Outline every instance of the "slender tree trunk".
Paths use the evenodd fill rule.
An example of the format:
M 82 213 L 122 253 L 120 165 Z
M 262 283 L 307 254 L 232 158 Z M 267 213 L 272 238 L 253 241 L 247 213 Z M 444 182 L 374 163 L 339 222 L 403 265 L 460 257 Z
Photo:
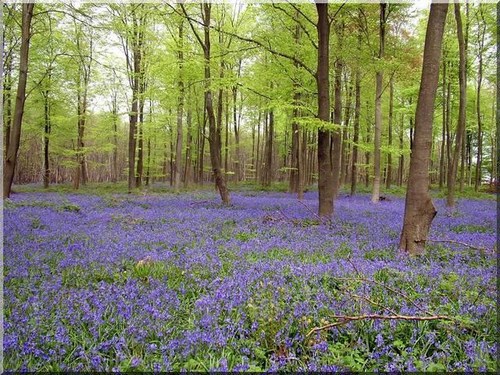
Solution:
M 237 110 L 237 96 L 238 92 L 236 84 L 232 89 L 233 99 L 233 122 L 235 141 L 236 160 L 235 163 L 235 178 L 236 182 L 241 181 L 243 169 L 244 165 L 242 165 L 242 159 L 240 141 L 240 121 L 238 121 Z M 243 60 L 239 59 L 238 64 L 238 79 L 241 74 L 242 61 Z
M 135 167 L 136 145 L 136 133 L 138 114 L 138 83 L 135 79 L 134 86 L 132 93 L 132 102 L 131 111 L 129 117 L 129 128 L 128 151 L 128 192 L 130 193 L 136 186 Z M 139 59 L 134 58 L 134 61 Z
M 117 101 L 117 97 L 116 92 L 113 97 L 112 111 L 113 133 L 113 145 L 114 145 L 112 157 L 112 170 L 113 168 L 112 177 L 112 182 L 116 183 L 119 177 L 118 166 L 118 129 L 117 122 L 118 124 Z
M 389 92 L 390 90 L 389 97 L 390 95 L 389 104 L 389 110 L 388 133 L 388 143 L 389 149 L 387 159 L 387 166 L 386 185 L 386 189 L 390 189 L 392 181 L 392 146 L 393 138 L 392 140 L 393 124 L 393 107 L 394 85 L 394 79 L 392 75 L 391 77 L 389 87 Z
M 318 93 L 318 119 L 325 123 L 329 121 L 330 100 L 329 99 L 329 46 L 330 24 L 328 18 L 328 3 L 316 3 L 316 7 L 318 15 L 317 31 L 318 35 L 318 56 L 316 78 Z M 318 179 L 319 201 L 319 216 L 327 218 L 331 218 L 334 211 L 333 201 L 335 196 L 334 193 L 336 189 L 332 168 L 331 155 L 331 132 L 321 128 L 318 131 Z
M 294 83 L 294 93 L 293 97 L 294 107 L 292 111 L 292 119 L 291 162 L 291 168 L 289 185 L 289 189 L 290 193 L 300 193 L 299 188 L 299 178 L 300 170 L 299 172 L 300 144 L 300 133 L 298 121 L 299 114 L 299 110 L 298 108 L 300 100 L 300 94 L 298 85 Z
M 441 48 L 448 7 L 448 3 L 432 3 L 428 21 L 425 41 L 421 82 L 415 117 L 415 138 L 410 160 L 410 167 L 405 206 L 404 222 L 399 247 L 411 255 L 415 255 L 424 253 L 429 230 L 436 211 L 429 193 L 429 173 L 430 151 L 432 143 L 432 128 L 435 100 L 439 77 L 439 70 L 441 54 Z
M 460 89 L 459 102 L 459 114 L 456 135 L 456 141 L 451 164 L 448 170 L 448 178 L 447 207 L 454 207 L 455 203 L 455 190 L 458 162 L 460 155 L 460 151 L 462 147 L 462 136 L 465 132 L 466 112 L 466 82 L 465 49 L 460 10 L 460 5 L 455 2 L 454 12 L 457 25 L 457 32 L 459 48 L 459 85 Z
M 443 51 L 442 72 L 442 136 L 440 148 L 439 176 L 439 187 L 440 191 L 443 188 L 445 179 L 445 150 L 446 124 L 446 115 L 447 117 L 446 105 L 447 104 L 446 97 L 446 51 Z
M 402 186 L 403 185 L 404 175 L 404 156 L 403 152 L 404 148 L 404 114 L 401 114 L 401 120 L 399 130 L 399 148 L 400 154 L 399 158 L 398 179 L 398 186 Z
M 486 31 L 486 27 L 482 10 L 481 4 L 479 4 L 479 10 L 482 20 L 482 28 L 478 31 L 482 34 L 479 36 L 479 40 L 478 71 L 477 86 L 476 105 L 476 109 L 478 128 L 478 141 L 476 161 L 476 170 L 475 187 L 475 191 L 478 191 L 481 185 L 482 181 L 482 163 L 483 141 L 482 119 L 481 112 L 481 90 L 483 71 L 483 51 L 485 35 Z
M 354 196 L 356 194 L 357 180 L 357 172 L 358 154 L 359 132 L 360 122 L 361 100 L 361 72 L 359 67 L 356 68 L 355 87 L 355 106 L 354 123 L 353 146 L 352 156 L 351 177 L 351 196 Z
M 144 86 L 145 86 L 143 82 L 141 85 L 142 86 L 140 94 L 142 95 L 139 101 L 139 119 L 137 129 L 137 155 L 138 153 L 137 162 L 136 185 L 137 188 L 141 188 L 142 184 L 143 176 L 144 172 L 144 99 L 143 95 L 145 91 Z
M 5 62 L 5 68 L 4 75 L 5 73 L 3 96 L 4 120 L 4 127 L 5 131 L 4 136 L 5 141 L 4 142 L 5 147 L 4 150 L 4 156 L 5 160 L 9 148 L 10 140 L 10 132 L 12 124 L 12 61 L 12 57 L 9 57 Z
M 259 109 L 259 112 L 257 124 L 257 137 L 255 166 L 256 172 L 255 177 L 256 181 L 259 181 L 260 176 L 261 172 L 260 163 L 261 162 L 260 157 L 260 135 L 261 131 L 260 130 L 262 117 L 262 113 Z
M 225 141 L 224 148 L 224 174 L 226 181 L 228 180 L 229 168 L 229 134 L 229 108 L 228 95 L 226 90 L 226 98 L 225 102 L 226 106 L 225 115 L 225 138 L 224 143 Z M 221 94 L 220 99 L 221 104 L 220 108 L 222 108 L 222 96 Z
M 470 144 L 471 136 L 468 130 L 464 127 L 462 137 L 462 148 L 460 154 L 460 168 L 459 187 L 459 191 L 462 192 L 464 187 L 466 174 L 465 167 L 465 163 L 466 159 L 468 160 L 467 169 L 468 183 L 469 187 L 471 183 L 471 163 L 472 165 L 470 149 L 471 150 Z M 469 67 L 468 58 L 468 50 L 469 28 L 469 4 L 470 3 L 466 2 L 466 22 L 465 26 L 464 47 L 465 73 L 464 79 L 465 89 L 466 94 L 467 92 L 467 71 Z M 466 145 L 465 138 L 467 141 L 467 148 Z M 469 158 L 466 158 L 468 154 Z
M 187 113 L 187 139 L 185 159 L 184 168 L 184 187 L 188 187 L 191 181 L 192 157 L 192 135 L 191 131 L 192 127 L 192 113 L 191 108 L 192 107 L 188 106 Z
M 178 95 L 177 118 L 176 146 L 175 167 L 174 171 L 175 173 L 175 181 L 174 185 L 175 191 L 179 191 L 181 183 L 182 159 L 183 137 L 183 117 L 184 95 L 183 69 L 184 61 L 183 49 L 184 47 L 183 26 L 183 22 L 181 19 L 178 30 L 179 41 L 178 52 L 177 54 L 179 71 L 178 83 L 179 97 Z
M 44 169 L 43 182 L 44 188 L 48 188 L 50 181 L 49 147 L 51 128 L 50 114 L 49 93 L 49 89 L 45 89 L 42 94 L 44 99 L 44 133 L 43 137 L 44 147 Z M 48 78 L 50 83 L 50 72 Z
M 145 185 L 148 186 L 149 186 L 150 182 L 151 156 L 151 139 L 152 138 L 148 137 L 147 146 L 147 159 L 146 172 Z
M 343 63 L 342 59 L 337 58 L 335 64 L 334 98 L 333 122 L 340 127 L 331 133 L 331 148 L 330 155 L 333 173 L 333 200 L 336 199 L 340 186 L 340 181 L 342 165 L 342 134 L 341 129 L 343 128 L 342 121 L 342 79 Z M 343 30 L 338 33 L 339 41 L 339 49 L 342 45 Z
M 350 80 L 347 90 L 347 97 L 344 115 L 344 122 L 342 134 L 341 157 L 341 170 L 340 181 L 339 185 L 342 186 L 346 183 L 348 177 L 349 167 L 349 126 L 351 114 L 352 98 L 354 90 L 352 80 Z
M 370 151 L 366 149 L 365 156 L 365 187 L 367 188 L 369 187 L 370 177 Z M 366 133 L 365 142 L 367 145 L 371 143 L 371 126 L 368 120 L 366 123 Z M 368 118 L 368 102 L 367 105 L 367 117 L 365 118 Z
M 268 134 L 266 140 L 266 165 L 264 173 L 265 174 L 265 178 L 263 182 L 263 186 L 270 186 L 272 182 L 274 165 L 273 160 L 273 149 L 274 127 L 274 111 L 275 110 L 271 109 L 268 114 L 269 118 L 268 123 Z
M 371 197 L 373 203 L 378 203 L 380 198 L 381 172 L 381 145 L 382 123 L 382 95 L 383 73 L 380 69 L 376 74 L 376 87 L 375 110 L 375 120 L 374 143 L 374 176 L 372 198 Z M 379 60 L 382 60 L 384 56 L 385 38 L 385 32 L 386 12 L 387 4 L 383 1 L 380 5 L 379 38 L 379 52 L 378 56 Z

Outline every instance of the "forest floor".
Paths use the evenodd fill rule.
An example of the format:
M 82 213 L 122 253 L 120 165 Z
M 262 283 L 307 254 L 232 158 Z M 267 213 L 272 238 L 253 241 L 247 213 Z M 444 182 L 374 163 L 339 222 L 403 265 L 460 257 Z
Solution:
M 455 210 L 446 209 L 444 199 L 434 199 L 438 212 L 432 226 L 427 254 L 413 259 L 397 250 L 404 209 L 404 197 L 392 195 L 375 206 L 366 193 L 353 197 L 341 195 L 336 202 L 334 220 L 322 224 L 317 217 L 317 192 L 307 192 L 302 203 L 288 193 L 245 191 L 233 192 L 231 206 L 223 206 L 213 191 L 179 193 L 115 194 L 109 192 L 100 195 L 26 191 L 21 188 L 4 205 L 4 371 L 177 371 L 242 370 L 363 371 L 494 371 L 496 367 L 496 224 L 496 205 L 493 199 L 460 199 Z

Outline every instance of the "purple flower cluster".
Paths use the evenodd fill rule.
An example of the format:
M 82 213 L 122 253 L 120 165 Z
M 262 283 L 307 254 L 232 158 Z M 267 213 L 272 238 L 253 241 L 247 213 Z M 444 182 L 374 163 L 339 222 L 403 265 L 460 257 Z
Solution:
M 427 256 L 411 259 L 397 249 L 404 208 L 403 200 L 395 197 L 373 206 L 368 196 L 340 197 L 336 203 L 336 216 L 330 225 L 320 224 L 311 212 L 317 212 L 317 194 L 307 193 L 302 205 L 288 193 L 233 194 L 231 207 L 220 206 L 214 193 L 205 192 L 182 195 L 129 196 L 94 196 L 27 193 L 15 196 L 4 208 L 4 366 L 7 371 L 261 371 L 272 370 L 337 371 L 492 370 L 496 347 L 496 271 L 494 254 L 467 248 L 457 243 L 430 242 Z M 447 211 L 442 200 L 436 201 L 438 212 L 429 237 L 439 240 L 451 240 L 491 249 L 496 245 L 496 215 L 493 201 L 460 201 L 456 211 Z M 358 321 L 306 336 L 312 328 L 328 324 L 332 315 L 393 314 L 410 315 L 443 314 L 457 318 L 461 322 Z

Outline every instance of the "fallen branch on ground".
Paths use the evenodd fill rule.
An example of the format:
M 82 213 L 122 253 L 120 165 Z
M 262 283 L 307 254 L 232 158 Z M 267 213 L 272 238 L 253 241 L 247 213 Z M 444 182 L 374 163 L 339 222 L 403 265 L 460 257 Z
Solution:
M 327 329 L 346 324 L 352 321 L 363 320 L 407 320 L 418 321 L 441 320 L 455 320 L 450 317 L 445 315 L 423 316 L 417 316 L 395 315 L 387 315 L 372 314 L 368 315 L 352 316 L 336 315 L 329 317 L 335 319 L 340 319 L 340 321 L 311 329 L 307 334 L 306 337 L 309 337 L 313 333 Z

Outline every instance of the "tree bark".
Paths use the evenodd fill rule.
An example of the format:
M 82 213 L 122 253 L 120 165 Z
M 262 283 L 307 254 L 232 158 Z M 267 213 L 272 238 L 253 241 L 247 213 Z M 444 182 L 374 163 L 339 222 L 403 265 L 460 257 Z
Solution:
M 179 94 L 178 95 L 177 118 L 176 150 L 175 165 L 175 181 L 174 185 L 175 191 L 179 191 L 181 183 L 182 159 L 183 135 L 183 117 L 184 95 L 183 69 L 184 61 L 183 48 L 184 48 L 183 25 L 183 21 L 181 19 L 178 30 L 179 41 L 177 57 L 179 70 L 178 85 Z
M 10 136 L 9 146 L 5 160 L 4 167 L 4 174 L 3 197 L 8 198 L 10 197 L 14 174 L 17 161 L 17 156 L 20 142 L 22 122 L 24 111 L 24 106 L 26 97 L 25 93 L 28 74 L 28 69 L 29 47 L 31 34 L 30 32 L 32 16 L 33 16 L 34 3 L 26 3 L 22 5 L 22 25 L 19 68 L 19 76 L 14 115 Z
M 392 75 L 391 77 L 389 87 L 389 94 L 390 98 L 389 101 L 389 109 L 388 132 L 388 143 L 389 149 L 387 157 L 387 164 L 386 185 L 386 189 L 390 189 L 392 181 L 392 144 L 393 138 L 392 140 L 393 124 L 393 107 L 394 85 L 394 79 Z
M 447 113 L 446 106 L 446 80 L 446 51 L 443 51 L 442 72 L 442 136 L 440 148 L 439 176 L 439 187 L 440 191 L 443 188 L 445 180 L 445 150 L 446 140 L 445 142 L 446 134 L 446 117 Z
M 222 173 L 221 166 L 221 144 L 220 129 L 217 128 L 212 99 L 211 80 L 211 71 L 210 67 L 211 55 L 210 32 L 211 4 L 207 3 L 203 3 L 201 6 L 203 11 L 204 37 L 204 42 L 199 40 L 204 51 L 205 65 L 204 71 L 205 77 L 205 101 L 209 127 L 209 136 L 210 156 L 212 168 L 215 180 L 215 184 L 218 189 L 223 203 L 228 205 L 230 202 L 230 196 L 227 188 L 225 179 Z
M 383 73 L 380 68 L 376 73 L 376 87 L 375 110 L 374 150 L 374 176 L 372 197 L 371 199 L 373 203 L 378 203 L 380 198 L 381 171 L 381 144 L 382 122 L 382 95 Z M 385 38 L 385 32 L 386 12 L 387 4 L 383 2 L 380 5 L 379 37 L 379 51 L 378 58 L 380 63 L 384 56 Z
M 482 125 L 481 106 L 481 91 L 483 71 L 483 54 L 484 42 L 486 30 L 486 25 L 484 21 L 481 4 L 479 4 L 479 12 L 481 16 L 482 27 L 479 31 L 480 35 L 478 36 L 479 41 L 478 68 L 477 88 L 476 103 L 476 109 L 478 129 L 478 141 L 477 139 L 478 145 L 477 147 L 476 166 L 475 191 L 478 191 L 481 185 L 482 181 L 482 169 L 483 135 Z
M 410 160 L 410 168 L 405 205 L 404 222 L 399 247 L 411 255 L 416 255 L 424 253 L 431 223 L 437 212 L 433 204 L 429 191 L 429 172 L 430 152 L 432 144 L 432 128 L 435 100 L 438 83 L 442 40 L 448 7 L 448 3 L 432 3 L 428 21 L 425 40 L 421 81 L 415 117 L 415 137 Z
M 361 99 L 361 72 L 359 67 L 356 68 L 355 87 L 355 106 L 354 123 L 353 146 L 352 155 L 351 178 L 351 191 L 350 193 L 352 197 L 356 194 L 357 180 L 357 173 L 358 153 L 359 133 L 360 121 Z
M 451 163 L 448 170 L 447 199 L 446 205 L 449 207 L 454 207 L 455 203 L 455 189 L 458 165 L 463 140 L 462 137 L 465 132 L 466 112 L 466 84 L 465 47 L 460 10 L 460 5 L 456 2 L 454 8 L 454 13 L 457 25 L 457 33 L 459 48 L 459 86 L 460 90 L 459 101 L 459 112 L 455 146 Z
M 316 7 L 318 15 L 317 29 L 318 37 L 318 54 L 316 78 L 318 95 L 318 119 L 325 123 L 329 122 L 329 112 L 330 108 L 329 93 L 329 44 L 330 24 L 328 18 L 328 3 L 316 3 Z M 331 132 L 321 127 L 318 130 L 318 166 L 319 216 L 328 219 L 332 217 L 334 210 L 333 202 L 335 186 L 331 160 Z
M 44 149 L 43 148 L 44 156 L 44 169 L 43 182 L 44 188 L 48 188 L 50 181 L 50 167 L 49 148 L 51 128 L 50 114 L 49 91 L 47 88 L 42 94 L 44 99 L 44 133 L 43 137 Z M 50 72 L 48 78 L 50 83 Z

